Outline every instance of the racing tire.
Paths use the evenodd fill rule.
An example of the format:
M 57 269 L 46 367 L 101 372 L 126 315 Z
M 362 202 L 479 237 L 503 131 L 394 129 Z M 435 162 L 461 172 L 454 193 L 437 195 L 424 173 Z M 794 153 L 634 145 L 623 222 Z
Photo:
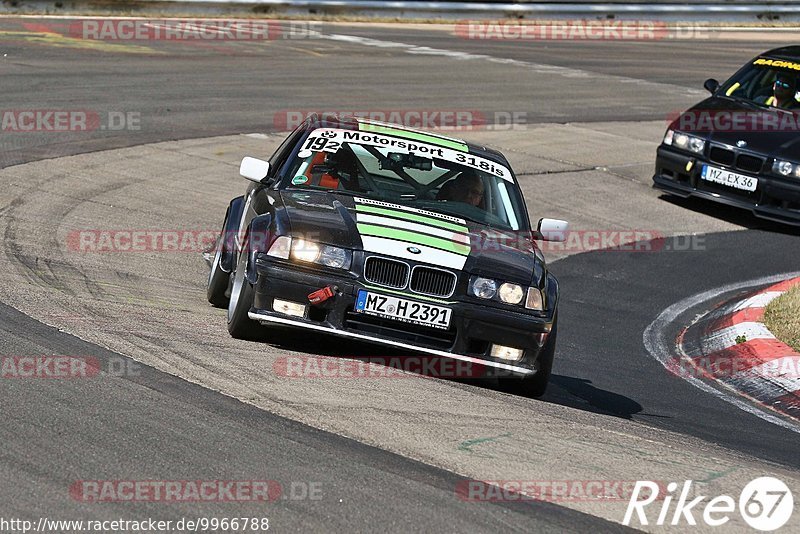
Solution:
M 534 398 L 539 398 L 545 394 L 550 379 L 555 352 L 557 333 L 557 316 L 554 320 L 552 329 L 549 335 L 545 346 L 542 350 L 537 360 L 537 371 L 534 375 L 524 377 L 500 378 L 500 386 L 506 391 L 516 395 Z
M 233 274 L 233 280 L 228 308 L 227 321 L 227 327 L 231 336 L 237 339 L 250 340 L 256 340 L 260 338 L 262 333 L 262 328 L 259 323 L 250 319 L 248 315 L 253 303 L 255 290 L 246 277 L 246 271 L 248 256 L 246 252 L 240 255 L 236 270 Z
M 217 308 L 227 308 L 230 299 L 228 293 L 231 278 L 231 274 L 223 271 L 220 265 L 223 251 L 224 241 L 224 230 L 227 224 L 227 216 L 223 225 L 223 232 L 215 247 L 216 251 L 211 264 L 211 268 L 207 284 L 207 296 L 208 302 Z

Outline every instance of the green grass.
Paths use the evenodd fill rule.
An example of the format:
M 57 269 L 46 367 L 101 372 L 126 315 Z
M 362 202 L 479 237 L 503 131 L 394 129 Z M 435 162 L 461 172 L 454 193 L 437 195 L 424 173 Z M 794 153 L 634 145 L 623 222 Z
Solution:
M 767 307 L 765 313 L 765 323 L 769 330 L 780 340 L 789 345 L 796 351 L 800 352 L 800 285 L 793 288 L 778 298 L 772 301 Z

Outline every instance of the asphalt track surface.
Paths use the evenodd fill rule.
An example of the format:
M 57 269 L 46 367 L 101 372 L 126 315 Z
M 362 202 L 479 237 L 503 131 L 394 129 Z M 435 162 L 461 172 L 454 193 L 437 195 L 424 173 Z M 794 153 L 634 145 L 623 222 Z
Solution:
M 326 26 L 323 33 L 356 37 L 210 45 L 157 42 L 140 49 L 125 42 L 88 46 L 78 41 L 24 34 L 18 21 L 0 20 L 0 40 L 4 109 L 90 109 L 98 112 L 133 111 L 141 115 L 141 130 L 118 132 L 3 134 L 0 166 L 166 140 L 274 130 L 275 114 L 289 109 L 466 109 L 484 112 L 524 112 L 529 123 L 657 121 L 699 99 L 705 77 L 723 78 L 752 55 L 778 44 L 774 40 L 754 41 L 478 43 L 455 38 L 443 31 L 396 27 Z M 363 531 L 379 523 L 389 530 L 489 531 L 498 525 L 525 530 L 611 528 L 601 520 L 549 504 L 477 506 L 458 502 L 451 491 L 459 477 L 446 471 L 284 419 L 146 366 L 140 376 L 71 383 L 0 381 L 4 403 L 14 421 L 2 427 L 4 480 L 3 515 L 77 514 L 104 517 L 120 508 L 76 505 L 62 489 L 89 471 L 111 479 L 181 478 L 186 472 L 215 479 L 256 478 L 254 474 L 281 481 L 319 481 L 327 488 L 325 501 L 281 500 L 269 509 L 269 516 L 293 529 L 355 528 Z M 796 232 L 756 220 L 738 212 L 697 203 L 662 200 L 693 216 L 711 217 L 738 227 L 738 231 L 705 233 L 703 250 L 653 253 L 593 252 L 566 257 L 552 264 L 563 288 L 558 356 L 551 389 L 542 401 L 584 413 L 638 422 L 651 429 L 675 432 L 795 471 L 799 466 L 796 432 L 759 419 L 666 373 L 643 348 L 642 332 L 665 307 L 694 294 L 734 282 L 797 270 L 800 256 Z M 6 306 L 0 306 L 2 354 L 91 354 L 105 359 L 122 357 L 46 326 Z M 10 264 L 36 262 L 17 245 L 26 237 L 5 233 L 5 246 Z M 500 395 L 492 388 L 447 382 L 445 390 L 486 396 L 487 402 Z M 172 508 L 169 514 L 221 515 L 225 506 Z M 16 216 L 37 217 L 13 202 L 1 207 L 0 218 Z M 517 61 L 511 63 L 457 59 L 453 51 Z M 428 51 L 398 46 L 379 46 L 363 38 L 428 47 Z M 525 410 L 530 400 L 504 396 L 508 408 Z M 124 511 L 149 512 L 156 505 L 144 504 Z M 37 185 L 40 196 L 47 193 L 46 178 Z M 45 459 L 26 460 L 32 450 Z

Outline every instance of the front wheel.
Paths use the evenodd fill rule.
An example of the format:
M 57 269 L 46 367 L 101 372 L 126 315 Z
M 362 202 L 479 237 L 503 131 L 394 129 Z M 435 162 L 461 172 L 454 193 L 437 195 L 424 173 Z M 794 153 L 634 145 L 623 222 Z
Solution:
M 557 318 L 554 318 L 553 326 L 546 343 L 541 352 L 537 360 L 537 371 L 533 376 L 505 378 L 500 379 L 500 384 L 507 392 L 522 396 L 537 398 L 543 396 L 547 388 L 551 374 L 555 352 L 557 333 Z
M 247 279 L 245 275 L 248 257 L 245 251 L 240 256 L 234 276 L 228 308 L 228 330 L 231 336 L 238 339 L 251 340 L 257 339 L 262 331 L 259 324 L 249 318 L 248 314 L 252 306 L 255 292 L 252 285 Z

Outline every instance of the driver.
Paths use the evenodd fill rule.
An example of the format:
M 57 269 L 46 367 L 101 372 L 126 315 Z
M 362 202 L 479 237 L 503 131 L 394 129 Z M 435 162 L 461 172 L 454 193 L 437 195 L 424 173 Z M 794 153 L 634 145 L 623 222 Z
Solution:
M 797 107 L 799 103 L 796 98 L 797 86 L 797 81 L 795 77 L 788 73 L 779 72 L 773 85 L 773 95 L 768 98 L 765 103 L 770 106 L 778 107 L 786 109 Z
M 443 185 L 438 194 L 436 199 L 443 200 L 463 202 L 478 207 L 482 207 L 484 192 L 484 184 L 480 177 L 473 171 L 464 171 L 459 176 Z
M 361 190 L 358 179 L 358 163 L 355 154 L 350 150 L 341 147 L 337 152 L 325 154 L 324 164 L 326 168 L 326 172 L 320 178 L 319 185 L 331 189 L 336 189 L 340 186 L 345 189 L 358 191 Z

